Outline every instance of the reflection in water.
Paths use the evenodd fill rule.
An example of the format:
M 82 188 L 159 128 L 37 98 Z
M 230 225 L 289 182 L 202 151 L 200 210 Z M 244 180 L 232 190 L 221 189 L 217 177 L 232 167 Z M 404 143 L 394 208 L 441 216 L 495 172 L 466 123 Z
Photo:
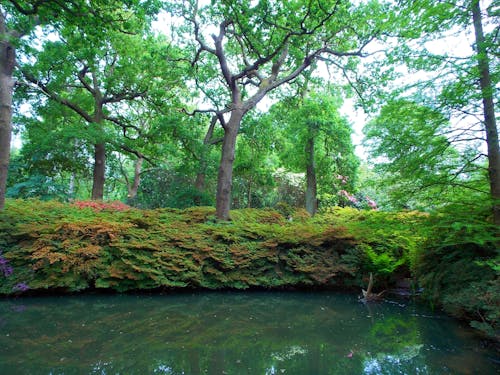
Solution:
M 500 369 L 493 361 L 495 353 L 483 350 L 468 329 L 461 327 L 453 320 L 430 313 L 417 306 L 387 303 L 365 306 L 357 301 L 356 296 L 330 293 L 279 293 L 275 292 L 213 293 L 158 295 L 94 295 L 0 300 L 0 374 L 237 374 L 302 374 L 494 374 Z

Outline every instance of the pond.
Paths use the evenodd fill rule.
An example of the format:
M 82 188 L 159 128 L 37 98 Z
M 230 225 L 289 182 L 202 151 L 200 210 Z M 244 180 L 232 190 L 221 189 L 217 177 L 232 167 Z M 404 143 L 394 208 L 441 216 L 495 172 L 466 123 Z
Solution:
M 450 318 L 408 301 L 389 301 L 367 305 L 360 303 L 355 295 L 326 292 L 202 292 L 191 294 L 143 295 L 87 295 L 52 297 L 34 297 L 0 300 L 0 374 L 249 374 L 254 375 L 289 374 L 497 374 L 500 369 L 495 352 L 484 349 L 472 330 Z

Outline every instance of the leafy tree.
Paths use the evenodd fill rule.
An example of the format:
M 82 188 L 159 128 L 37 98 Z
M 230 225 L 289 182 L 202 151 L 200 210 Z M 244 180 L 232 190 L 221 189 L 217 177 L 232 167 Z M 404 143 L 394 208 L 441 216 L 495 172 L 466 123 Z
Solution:
M 482 13 L 480 7 L 479 0 L 472 0 L 470 4 L 472 15 L 476 43 L 475 47 L 476 53 L 477 65 L 483 110 L 484 122 L 484 126 L 488 151 L 488 170 L 490 189 L 491 195 L 494 201 L 493 210 L 494 220 L 497 225 L 500 225 L 500 151 L 498 131 L 495 114 L 494 103 L 494 88 L 497 82 L 493 82 L 490 74 L 489 47 L 483 31 L 482 20 Z M 498 46 L 498 40 L 493 40 L 493 45 L 490 41 L 490 47 Z
M 385 184 L 393 188 L 387 192 L 400 208 L 420 208 L 418 201 L 427 201 L 427 207 L 442 204 L 457 194 L 457 190 L 466 189 L 484 194 L 484 177 L 480 157 L 472 150 L 467 148 L 460 150 L 455 147 L 448 137 L 452 128 L 448 119 L 438 110 L 409 101 L 400 100 L 389 103 L 383 107 L 378 117 L 365 126 L 366 143 L 376 161 L 376 170 L 385 176 Z
M 281 155 L 282 162 L 285 167 L 295 172 L 305 173 L 306 179 L 306 187 L 305 202 L 307 211 L 313 216 L 318 206 L 318 195 L 326 197 L 337 193 L 343 189 L 353 190 L 358 160 L 354 153 L 354 147 L 351 140 L 352 128 L 345 118 L 338 113 L 342 102 L 338 95 L 327 91 L 319 90 L 316 92 L 312 92 L 299 99 L 291 99 L 278 104 L 271 110 L 271 114 L 281 131 L 282 146 Z
M 83 0 L 74 0 L 66 1 L 56 0 L 52 1 L 40 0 L 33 1 L 15 0 L 9 0 L 0 6 L 0 150 L 0 210 L 4 207 L 5 190 L 8 170 L 12 123 L 12 98 L 14 86 L 14 75 L 16 66 L 22 66 L 23 61 L 19 61 L 17 55 L 20 51 L 29 56 L 33 49 L 33 44 L 36 40 L 35 31 L 39 25 L 59 28 L 63 25 L 78 25 L 88 33 L 95 35 L 103 35 L 107 29 L 117 28 L 123 31 L 129 31 L 134 26 L 130 21 L 128 10 L 132 9 L 138 18 L 144 17 L 149 12 L 157 9 L 156 1 L 144 1 L 132 0 L 124 2 L 113 0 L 102 0 L 90 3 Z
M 146 109 L 139 109 L 148 105 L 148 96 L 154 95 L 154 100 L 159 101 L 166 98 L 164 87 L 172 87 L 174 74 L 160 76 L 159 72 L 166 71 L 166 57 L 170 51 L 166 42 L 149 36 L 127 34 L 117 31 L 108 31 L 105 36 L 94 38 L 85 34 L 83 30 L 69 25 L 60 31 L 60 40 L 45 42 L 35 64 L 23 67 L 23 74 L 43 95 L 56 102 L 71 109 L 84 119 L 94 147 L 94 158 L 92 199 L 102 199 L 104 192 L 106 149 L 107 145 L 114 144 L 116 149 L 136 155 L 139 161 L 146 157 L 131 144 L 130 139 L 147 138 L 147 119 L 144 114 L 152 110 L 150 106 Z M 54 70 L 57 65 L 64 65 L 63 69 Z M 114 132 L 112 127 L 117 127 L 120 132 Z M 161 87 L 163 92 L 156 88 Z
M 166 111 L 163 116 L 155 117 L 150 123 L 151 131 L 142 152 L 152 157 L 152 163 L 141 172 L 141 185 L 138 189 L 136 199 L 132 199 L 131 203 L 143 207 L 186 207 L 196 205 L 207 205 L 214 202 L 210 198 L 215 191 L 214 182 L 217 149 L 213 146 L 218 137 L 217 132 L 211 133 L 209 120 L 206 116 L 194 117 L 185 116 L 180 111 Z M 128 167 L 128 173 L 132 174 L 133 168 Z M 211 141 L 207 143 L 207 137 L 211 137 Z
M 484 32 L 482 24 L 498 25 L 498 4 L 492 2 L 488 9 L 481 9 L 479 0 L 467 0 L 455 2 L 437 2 L 425 0 L 402 2 L 401 17 L 406 25 L 400 33 L 405 39 L 388 57 L 392 60 L 403 60 L 409 68 L 407 74 L 426 72 L 425 77 L 397 89 L 401 93 L 406 94 L 407 99 L 438 109 L 454 124 L 446 136 L 459 151 L 468 148 L 472 158 L 479 158 L 485 145 L 487 152 L 489 194 L 492 200 L 494 222 L 500 223 L 500 212 L 498 204 L 500 196 L 500 152 L 494 107 L 498 97 L 498 59 L 489 57 L 497 56 L 498 30 L 494 27 L 489 27 Z M 430 41 L 437 41 L 447 46 L 460 38 L 460 49 L 432 52 Z M 471 35 L 475 36 L 470 41 L 471 49 L 463 43 Z M 470 142 L 481 141 L 484 145 L 477 147 Z M 476 149 L 474 156 L 472 148 Z
M 277 1 L 245 2 L 223 1 L 200 7 L 197 1 L 186 1 L 177 7 L 172 7 L 172 13 L 185 19 L 187 24 L 180 30 L 183 41 L 188 31 L 193 37 L 187 41 L 193 51 L 193 64 L 197 70 L 196 83 L 207 99 L 215 107 L 203 112 L 213 112 L 224 130 L 221 159 L 219 170 L 216 202 L 217 218 L 228 221 L 231 198 L 231 189 L 236 140 L 243 117 L 272 91 L 296 79 L 308 69 L 312 69 L 315 62 L 322 58 L 331 57 L 341 66 L 351 63 L 354 57 L 362 56 L 364 47 L 388 30 L 387 15 L 390 9 L 375 1 L 355 6 L 349 2 L 315 0 L 282 2 Z
M 22 116 L 15 117 L 16 124 L 22 127 L 22 135 L 23 145 L 14 163 L 9 170 L 9 182 L 7 192 L 9 196 L 18 197 L 36 196 L 51 197 L 45 192 L 50 186 L 59 186 L 56 197 L 64 200 L 69 198 L 84 197 L 88 196 L 87 185 L 85 183 L 91 175 L 91 167 L 92 151 L 81 119 L 72 111 L 54 102 L 48 102 L 43 106 L 37 108 L 37 118 Z M 46 183 L 38 183 L 46 179 Z
M 273 174 L 277 168 L 279 163 L 278 157 L 276 154 L 276 139 L 278 130 L 270 120 L 270 116 L 262 113 L 252 113 L 243 120 L 239 138 L 237 144 L 234 168 L 234 178 L 233 207 L 266 207 L 273 206 L 276 202 L 275 186 L 276 184 Z

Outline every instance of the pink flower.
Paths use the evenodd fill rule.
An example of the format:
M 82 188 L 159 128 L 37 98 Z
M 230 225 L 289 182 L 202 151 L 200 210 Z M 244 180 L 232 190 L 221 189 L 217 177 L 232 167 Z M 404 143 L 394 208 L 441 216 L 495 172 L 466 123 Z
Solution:
M 343 196 L 347 198 L 350 202 L 355 203 L 359 202 L 358 201 L 354 196 L 354 195 L 349 194 L 346 190 L 340 190 L 338 194 Z
M 365 197 L 368 205 L 369 206 L 373 209 L 376 210 L 378 209 L 376 202 L 368 197 Z

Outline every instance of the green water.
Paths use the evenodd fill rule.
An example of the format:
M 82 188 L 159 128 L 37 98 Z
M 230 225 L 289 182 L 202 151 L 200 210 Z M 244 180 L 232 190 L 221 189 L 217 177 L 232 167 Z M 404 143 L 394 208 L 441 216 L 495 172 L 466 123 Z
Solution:
M 484 349 L 471 330 L 444 316 L 406 302 L 364 305 L 353 295 L 332 293 L 252 292 L 246 293 L 223 292 L 167 295 L 93 295 L 12 299 L 0 300 L 0 374 L 267 374 L 301 375 L 340 374 L 498 374 L 500 369 L 496 353 Z

